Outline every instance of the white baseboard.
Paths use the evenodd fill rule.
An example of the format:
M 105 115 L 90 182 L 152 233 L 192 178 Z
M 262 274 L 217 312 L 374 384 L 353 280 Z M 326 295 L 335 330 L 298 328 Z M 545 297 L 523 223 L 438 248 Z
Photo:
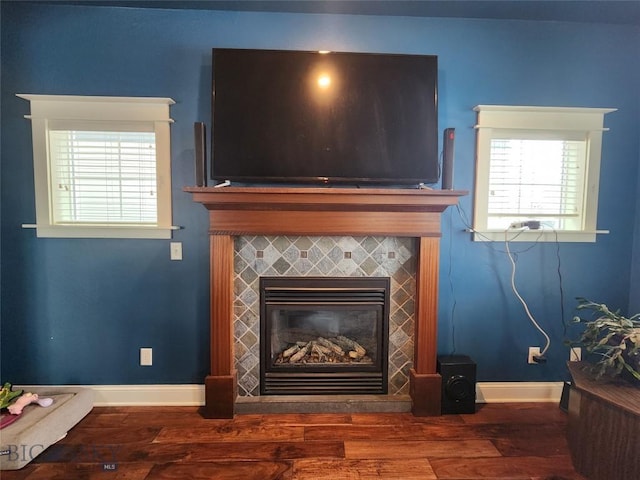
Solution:
M 519 402 L 560 402 L 564 382 L 480 382 L 476 384 L 476 391 L 477 403 L 496 403 Z
M 87 387 L 94 389 L 95 396 L 94 406 L 203 406 L 205 401 L 204 385 L 196 384 L 177 385 L 92 385 Z M 564 382 L 479 382 L 476 386 L 478 403 L 535 402 L 559 402 Z
M 110 407 L 121 406 L 199 406 L 204 405 L 205 401 L 204 385 L 198 384 L 159 384 L 157 385 L 70 385 L 74 387 L 80 387 L 92 389 L 94 393 L 94 406 L 106 406 Z M 13 390 L 29 391 L 31 387 L 49 387 L 52 392 L 61 385 L 14 385 Z
M 179 384 L 177 385 L 99 385 L 87 386 L 94 390 L 95 394 L 94 406 L 200 406 L 205 404 L 205 394 L 204 385 L 196 384 Z

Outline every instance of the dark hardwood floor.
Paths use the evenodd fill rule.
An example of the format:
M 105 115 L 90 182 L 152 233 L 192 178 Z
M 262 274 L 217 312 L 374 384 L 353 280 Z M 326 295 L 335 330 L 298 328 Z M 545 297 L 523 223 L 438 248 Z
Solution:
M 49 480 L 104 479 L 108 480 L 169 479 L 289 480 L 438 479 L 548 480 L 585 479 L 573 469 L 566 441 L 566 415 L 553 403 L 479 404 L 477 413 L 418 418 L 408 414 L 295 414 L 238 415 L 232 420 L 208 420 L 201 417 L 194 407 L 140 407 L 96 408 L 63 439 L 45 451 L 22 470 L 0 472 L 2 480 Z

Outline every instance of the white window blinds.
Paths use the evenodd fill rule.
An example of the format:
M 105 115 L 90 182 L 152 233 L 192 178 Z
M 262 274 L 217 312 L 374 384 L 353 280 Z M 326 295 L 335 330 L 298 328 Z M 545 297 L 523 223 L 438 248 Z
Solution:
M 542 220 L 556 229 L 577 230 L 581 228 L 582 222 L 586 153 L 586 141 L 566 140 L 545 140 L 514 138 L 495 138 L 491 140 L 490 159 L 488 210 L 489 228 L 506 228 L 511 222 L 525 218 L 534 218 Z
M 49 135 L 52 183 L 52 213 L 55 224 L 156 224 L 157 219 L 156 154 L 155 136 L 154 132 L 140 132 L 52 130 Z

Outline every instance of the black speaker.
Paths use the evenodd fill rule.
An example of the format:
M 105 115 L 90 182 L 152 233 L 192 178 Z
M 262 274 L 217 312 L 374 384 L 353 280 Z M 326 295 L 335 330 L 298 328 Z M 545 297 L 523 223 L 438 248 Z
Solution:
M 204 122 L 195 122 L 194 125 L 195 147 L 195 176 L 196 186 L 206 186 L 207 179 L 206 164 L 206 128 Z
M 442 173 L 442 179 L 441 188 L 451 190 L 453 187 L 453 172 L 454 152 L 455 128 L 445 128 L 443 135 L 443 150 Z
M 439 356 L 437 362 L 437 372 L 441 374 L 442 380 L 441 411 L 444 414 L 475 413 L 476 387 L 476 364 L 472 361 L 470 357 L 462 355 L 451 355 L 447 356 Z

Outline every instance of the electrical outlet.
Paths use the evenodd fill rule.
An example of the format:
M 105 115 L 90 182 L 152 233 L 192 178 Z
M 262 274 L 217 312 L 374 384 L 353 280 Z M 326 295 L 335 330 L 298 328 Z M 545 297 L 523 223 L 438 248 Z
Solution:
M 537 364 L 539 363 L 535 361 L 534 356 L 539 356 L 540 354 L 540 347 L 529 347 L 528 359 L 528 363 L 531 364 Z
M 152 348 L 140 348 L 140 365 L 143 366 L 152 366 Z
M 579 361 L 581 361 L 581 347 L 571 347 L 570 350 L 570 361 L 574 362 Z

